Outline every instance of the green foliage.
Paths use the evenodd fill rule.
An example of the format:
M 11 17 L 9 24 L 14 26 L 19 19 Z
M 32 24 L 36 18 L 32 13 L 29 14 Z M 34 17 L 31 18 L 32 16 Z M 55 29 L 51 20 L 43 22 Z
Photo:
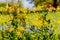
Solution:
M 7 5 L 4 3 L 0 3 L 0 7 L 5 7 Z

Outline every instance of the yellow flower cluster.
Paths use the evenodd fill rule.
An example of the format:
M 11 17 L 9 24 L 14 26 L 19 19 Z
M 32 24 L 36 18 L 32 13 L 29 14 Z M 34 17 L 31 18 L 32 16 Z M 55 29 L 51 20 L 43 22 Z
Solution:
M 44 21 L 44 25 L 48 25 L 48 22 L 46 21 Z
M 22 37 L 22 33 L 18 31 L 16 32 L 16 36 L 21 38 Z
M 57 8 L 58 12 L 60 10 L 60 6 L 58 6 Z
M 22 38 L 25 40 L 26 40 L 26 37 Z
M 17 30 L 21 32 L 24 31 L 24 27 L 19 26 L 17 29 Z
M 60 24 L 60 19 L 59 20 L 58 18 L 57 23 Z
M 13 13 L 15 9 L 13 8 L 15 7 L 9 7 L 9 13 Z
M 13 20 L 13 16 L 10 16 L 10 20 Z
M 24 14 L 17 14 L 17 18 L 26 18 L 28 17 Z
M 11 22 L 12 19 L 13 21 L 13 16 L 5 15 L 0 15 L 0 23 L 4 24 L 7 23 Z
M 25 12 L 26 14 L 27 10 L 26 8 L 21 8 L 21 12 L 22 10 L 24 14 Z
M 38 29 L 41 25 L 42 27 L 43 22 L 44 21 L 40 20 L 37 22 L 33 21 L 32 23 L 33 25 L 38 27 Z
M 46 6 L 44 5 L 42 6 L 38 5 L 37 8 L 37 10 L 39 10 L 43 8 L 44 7 Z
M 5 8 L 4 7 L 0 7 L 0 10 L 5 10 Z
M 9 27 L 8 32 L 12 32 L 14 29 L 15 28 L 10 28 Z

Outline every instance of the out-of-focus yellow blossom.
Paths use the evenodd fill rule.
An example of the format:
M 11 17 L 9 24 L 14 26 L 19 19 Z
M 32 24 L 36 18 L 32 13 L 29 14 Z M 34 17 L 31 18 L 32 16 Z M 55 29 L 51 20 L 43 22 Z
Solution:
M 4 7 L 0 7 L 0 10 L 5 10 L 5 8 Z
M 24 40 L 26 40 L 26 37 L 23 37 Z
M 22 15 L 18 14 L 17 13 L 17 18 L 22 18 Z
M 46 33 L 48 35 L 51 33 Z
M 17 4 L 13 4 L 12 9 L 13 7 L 16 11 L 17 9 Z
M 52 29 L 53 31 L 57 30 L 57 27 L 54 26 Z
M 44 18 L 42 17 L 38 19 L 41 21 L 42 20 L 43 22 Z
M 52 18 L 54 17 L 50 17 L 50 20 L 54 19 Z
M 0 24 L 1 22 L 1 17 L 0 19 Z
M 27 11 L 27 9 L 25 8 L 21 8 L 21 9 L 25 14 Z
M 60 19 L 59 20 L 58 18 L 57 23 L 60 24 Z
M 39 20 L 39 23 L 43 23 L 43 20 Z
M 9 20 L 5 20 L 5 22 L 9 23 L 8 22 L 11 20 L 7 19 Z
M 12 7 L 10 7 L 9 10 L 10 13 L 13 13 L 14 12 L 14 8 Z
M 17 13 L 19 13 L 20 9 L 18 7 L 17 9 Z
M 18 31 L 17 30 L 16 36 L 21 38 L 22 37 L 22 33 Z
M 60 10 L 60 6 L 59 7 L 58 5 L 57 10 Z
M 31 35 L 33 39 L 34 38 L 37 37 L 35 35 Z
M 22 32 L 23 30 L 24 32 L 24 27 L 20 27 L 20 25 L 17 29 L 17 30 Z
M 25 16 L 25 18 L 28 18 L 28 16 Z
M 43 20 L 39 20 L 39 21 L 38 25 L 42 26 L 43 22 Z
M 10 8 L 7 6 L 6 6 L 5 5 L 6 9 Z
M 17 4 L 13 4 L 13 7 L 17 7 Z
M 37 6 L 37 10 L 41 9 L 43 7 L 39 5 Z
M 53 17 L 50 17 L 50 22 L 53 23 L 54 21 Z
M 20 15 L 23 17 L 21 18 L 26 18 L 26 15 L 24 14 Z
M 15 29 L 13 28 L 9 28 L 8 31 L 11 32 Z
M 17 14 L 17 17 L 20 18 L 26 18 L 28 17 L 24 15 L 26 14 Z
M 39 29 L 42 25 L 42 23 L 38 23 L 37 26 Z
M 38 27 L 42 26 L 43 21 L 41 20 L 40 20 L 37 22 L 33 21 L 32 24 Z
M 13 20 L 13 16 L 10 16 L 10 20 Z
M 48 25 L 48 22 L 46 21 L 44 21 L 44 25 Z
M 42 8 L 46 6 L 44 5 L 41 6 Z
M 25 22 L 28 23 L 28 19 L 25 19 Z
M 31 23 L 35 26 L 37 26 L 37 22 L 33 22 Z
M 26 16 L 25 22 L 28 23 L 28 17 Z

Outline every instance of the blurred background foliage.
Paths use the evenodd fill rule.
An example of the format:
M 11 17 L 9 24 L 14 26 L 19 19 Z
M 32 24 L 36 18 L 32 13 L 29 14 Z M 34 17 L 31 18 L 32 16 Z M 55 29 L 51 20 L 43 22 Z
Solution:
M 43 5 L 47 3 L 53 3 L 53 0 L 47 0 L 49 1 L 45 0 L 32 0 L 34 1 L 36 6 L 39 5 Z
M 14 0 L 11 0 L 11 2 L 8 2 L 8 0 L 5 1 L 7 2 L 1 3 L 0 4 L 1 8 L 0 6 L 0 40 L 60 40 L 60 7 L 58 6 L 56 10 L 54 7 L 48 7 L 50 8 L 46 7 L 46 9 L 44 5 L 47 4 L 51 3 L 52 5 L 54 0 L 31 0 L 30 3 L 30 5 L 33 1 L 35 5 L 36 6 L 38 7 L 34 7 L 36 8 L 34 10 L 30 10 L 25 8 L 23 8 L 23 5 L 21 0 L 18 0 L 17 3 L 14 3 Z M 30 0 L 26 0 L 28 1 Z M 38 10 L 35 10 L 36 9 Z
M 35 7 L 36 6 L 41 5 L 50 4 L 48 3 L 54 4 L 54 0 L 25 0 L 28 1 L 26 2 L 31 1 L 30 4 L 34 2 Z M 2 5 L 0 2 L 0 6 L 5 6 L 9 4 L 10 5 L 14 4 L 15 3 L 14 0 L 10 0 L 12 1 L 10 2 L 7 0 L 6 0 L 5 4 L 3 1 Z M 22 0 L 17 0 L 16 4 L 20 7 L 24 7 L 23 6 L 24 1 L 22 4 Z M 59 4 L 60 4 L 60 0 L 55 1 Z
M 47 0 L 49 1 L 45 0 L 31 0 L 31 3 L 34 2 L 35 6 L 40 5 L 44 5 L 48 3 L 53 3 L 53 0 Z M 0 2 L 0 6 L 4 6 L 8 4 L 6 3 L 9 1 L 6 0 L 6 2 L 1 4 Z M 22 4 L 21 0 L 18 0 L 18 4 L 16 5 L 20 5 L 21 8 Z M 14 3 L 14 0 L 11 0 L 11 3 L 10 1 L 9 5 Z M 28 1 L 29 0 L 27 0 L 27 1 Z

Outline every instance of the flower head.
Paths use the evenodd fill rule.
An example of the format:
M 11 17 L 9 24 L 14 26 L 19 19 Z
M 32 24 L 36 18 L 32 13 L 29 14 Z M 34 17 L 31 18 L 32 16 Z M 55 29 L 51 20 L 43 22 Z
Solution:
M 13 28 L 9 28 L 8 31 L 11 32 L 15 29 Z
M 18 27 L 17 30 L 22 32 L 23 30 L 24 32 L 24 27 Z
M 16 31 L 16 36 L 18 37 L 22 37 L 22 33 L 18 31 L 17 33 Z

